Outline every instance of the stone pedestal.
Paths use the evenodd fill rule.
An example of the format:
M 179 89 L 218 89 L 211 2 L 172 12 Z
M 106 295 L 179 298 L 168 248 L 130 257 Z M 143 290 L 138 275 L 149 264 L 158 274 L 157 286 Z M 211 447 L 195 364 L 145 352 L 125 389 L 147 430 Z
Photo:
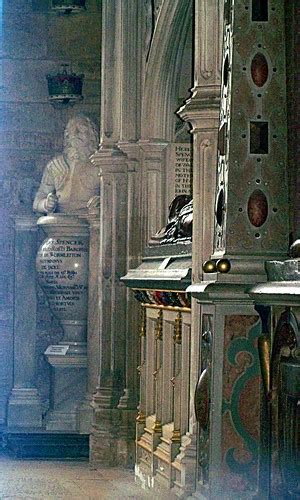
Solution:
M 261 333 L 261 328 L 258 315 L 247 292 L 248 285 L 229 283 L 216 283 L 207 281 L 190 286 L 188 290 L 201 302 L 201 320 L 202 328 L 200 340 L 201 358 L 201 373 L 197 386 L 195 397 L 198 421 L 198 471 L 197 498 L 238 498 L 241 492 L 256 492 L 258 483 L 258 455 L 260 432 L 260 407 L 259 396 L 261 384 L 257 340 Z
M 88 250 L 89 228 L 86 220 L 74 215 L 57 214 L 40 218 L 37 223 L 43 228 L 47 235 L 37 254 L 37 264 L 38 278 L 48 300 L 50 308 L 61 324 L 64 332 L 62 341 L 57 345 L 50 345 L 46 350 L 45 354 L 52 368 L 51 391 L 51 402 L 46 424 L 47 430 L 71 431 L 80 430 L 80 404 L 84 399 L 86 394 L 87 374 L 87 345 L 86 340 L 88 289 Z
M 51 352 L 55 351 L 54 346 L 50 346 L 49 353 L 45 352 L 52 369 L 51 386 L 51 401 L 50 410 L 47 415 L 46 426 L 46 430 L 57 431 L 66 431 L 70 432 L 79 430 L 79 415 L 80 405 L 86 394 L 87 362 L 86 356 L 81 356 L 76 353 L 68 352 L 65 354 L 56 354 Z
M 15 307 L 14 330 L 14 386 L 8 402 L 7 424 L 8 429 L 41 428 L 42 424 L 42 405 L 35 385 L 36 367 L 35 355 L 36 333 L 36 284 L 35 259 L 37 244 L 37 234 L 36 217 L 20 216 L 15 219 Z

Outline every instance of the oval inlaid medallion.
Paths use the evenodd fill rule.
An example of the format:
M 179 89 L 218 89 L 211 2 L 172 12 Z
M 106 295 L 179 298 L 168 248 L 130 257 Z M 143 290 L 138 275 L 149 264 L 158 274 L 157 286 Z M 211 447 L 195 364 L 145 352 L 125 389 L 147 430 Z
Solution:
M 251 64 L 251 73 L 252 79 L 254 83 L 257 87 L 263 87 L 265 84 L 268 78 L 268 65 L 267 61 L 265 57 L 262 53 L 257 53 L 253 58 Z
M 268 202 L 266 197 L 264 193 L 260 190 L 255 190 L 249 198 L 248 203 L 248 217 L 250 221 L 253 226 L 258 227 L 262 226 L 265 222 L 267 218 L 268 214 Z

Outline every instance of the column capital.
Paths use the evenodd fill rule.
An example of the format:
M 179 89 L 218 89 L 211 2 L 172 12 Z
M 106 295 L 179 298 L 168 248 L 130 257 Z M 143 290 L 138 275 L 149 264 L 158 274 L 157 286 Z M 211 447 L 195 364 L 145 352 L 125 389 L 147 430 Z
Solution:
M 112 147 L 112 148 L 104 146 L 94 153 L 90 159 L 92 165 L 99 169 L 99 178 L 106 174 L 127 173 L 127 165 L 126 161 L 128 156 L 116 146 Z
M 220 99 L 220 85 L 211 85 L 206 87 L 201 86 L 194 87 L 192 96 L 186 100 L 185 104 L 181 107 L 177 113 L 183 120 L 192 124 L 192 133 L 198 130 L 218 129 L 219 121 Z

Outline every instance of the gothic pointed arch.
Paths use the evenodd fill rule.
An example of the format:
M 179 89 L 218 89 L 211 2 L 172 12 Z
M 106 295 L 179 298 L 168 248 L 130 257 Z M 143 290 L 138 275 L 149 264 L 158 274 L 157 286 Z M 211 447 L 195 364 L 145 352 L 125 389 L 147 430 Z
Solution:
M 177 92 L 179 84 L 183 54 L 188 33 L 191 25 L 192 15 L 192 2 L 189 0 L 165 0 L 162 4 L 154 29 L 146 67 L 144 100 L 142 110 L 142 139 L 154 139 L 158 138 L 166 140 L 171 140 L 174 131 L 173 126 L 174 114 L 177 104 Z

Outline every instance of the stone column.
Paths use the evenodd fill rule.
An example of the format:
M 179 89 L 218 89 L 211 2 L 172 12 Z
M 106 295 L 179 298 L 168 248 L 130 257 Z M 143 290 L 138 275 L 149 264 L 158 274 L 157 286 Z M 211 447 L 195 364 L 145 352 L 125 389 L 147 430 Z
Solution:
M 142 221 L 142 229 L 143 247 L 147 244 L 151 236 L 152 236 L 165 225 L 167 213 L 166 180 L 165 181 L 166 161 L 166 149 L 169 143 L 167 141 L 157 139 L 155 140 L 142 140 L 139 143 L 143 151 L 143 166 L 141 192 L 142 194 L 142 211 L 141 215 Z
M 120 149 L 127 155 L 128 174 L 127 221 L 128 227 L 126 251 L 126 266 L 127 270 L 138 265 L 143 249 L 142 244 L 142 226 L 140 216 L 141 191 L 140 186 L 141 181 L 140 164 L 141 149 L 137 143 L 123 142 L 119 142 Z M 139 316 L 140 309 L 130 290 L 126 289 L 127 314 L 126 335 L 126 384 L 123 395 L 120 399 L 119 404 L 119 408 L 136 410 L 138 402 L 138 386 L 137 367 L 139 363 L 139 354 L 136 348 L 138 340 Z
M 8 402 L 7 429 L 42 428 L 42 405 L 35 385 L 36 367 L 35 347 L 36 343 L 36 321 L 37 305 L 35 260 L 37 248 L 37 233 L 36 218 L 32 216 L 18 216 L 15 221 L 15 294 L 14 327 L 14 385 Z
M 125 388 L 126 328 L 127 317 L 126 304 L 126 288 L 119 280 L 126 272 L 127 203 L 127 170 L 126 157 L 120 152 L 102 149 L 99 153 L 95 153 L 92 162 L 100 168 L 100 237 L 99 260 L 99 305 L 100 349 L 100 364 L 99 385 L 96 393 L 93 397 L 94 415 L 94 422 L 91 438 L 91 459 L 96 462 L 115 463 L 117 450 L 117 435 L 120 412 L 117 408 L 119 401 Z
M 91 404 L 93 395 L 97 390 L 100 362 L 100 327 L 99 323 L 101 306 L 99 302 L 99 245 L 100 237 L 99 212 L 100 198 L 98 197 L 91 200 L 88 205 L 88 215 L 84 217 L 88 220 L 90 229 L 89 248 L 89 263 L 88 302 L 88 316 L 87 339 L 87 392 L 86 397 L 80 407 L 78 417 L 79 418 L 78 427 L 80 433 L 90 433 L 93 420 L 93 409 Z
M 214 205 L 216 178 L 217 150 L 219 119 L 222 45 L 223 0 L 195 0 L 195 48 L 194 61 L 195 85 L 192 91 L 192 96 L 179 111 L 180 118 L 192 124 L 193 144 L 193 201 L 194 205 L 193 216 L 193 267 L 192 278 L 193 282 L 202 281 L 202 263 L 211 255 L 213 247 Z M 187 440 L 187 446 L 183 448 L 185 460 L 195 463 L 196 459 L 196 433 L 197 426 L 194 411 L 194 393 L 198 378 L 201 371 L 200 360 L 201 309 L 199 304 L 192 298 L 191 368 L 190 383 L 190 433 Z
M 137 248 L 133 238 L 129 241 L 128 236 L 131 232 L 133 220 L 131 215 L 136 193 L 135 161 L 128 160 L 127 153 L 136 159 L 137 153 L 130 150 L 130 145 L 136 142 L 139 128 L 136 109 L 138 105 L 139 85 L 136 74 L 135 62 L 139 58 L 137 38 L 139 31 L 132 20 L 137 18 L 140 6 L 138 0 L 103 0 L 102 5 L 102 14 L 103 34 L 102 43 L 101 138 L 100 147 L 93 157 L 92 162 L 99 171 L 100 181 L 100 190 L 99 290 L 99 325 L 100 345 L 99 380 L 97 390 L 93 397 L 94 419 L 91 435 L 91 460 L 97 463 L 126 465 L 133 462 L 136 404 L 136 377 L 129 366 L 133 360 L 134 343 L 131 336 L 134 329 L 133 323 L 129 318 L 129 297 L 124 285 L 120 282 L 120 278 L 126 274 L 128 261 L 130 260 L 132 248 Z M 138 225 L 134 229 L 133 235 L 139 234 Z

